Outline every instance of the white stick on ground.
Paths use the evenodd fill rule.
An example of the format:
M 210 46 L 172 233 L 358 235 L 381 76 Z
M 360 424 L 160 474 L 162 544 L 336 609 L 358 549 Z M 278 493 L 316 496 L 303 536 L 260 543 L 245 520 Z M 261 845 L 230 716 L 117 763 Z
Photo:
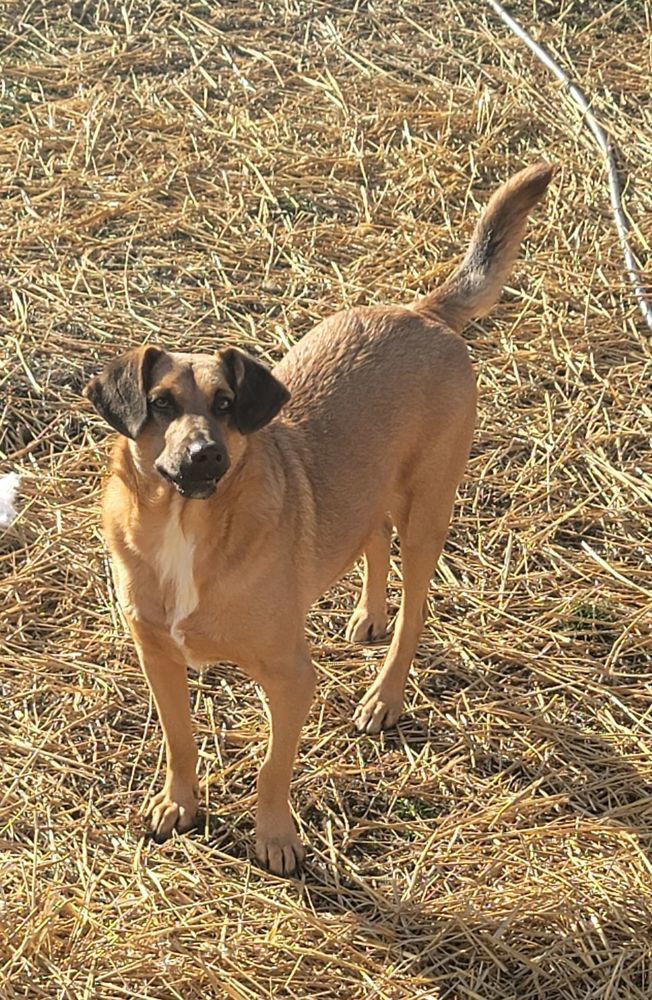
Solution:
M 488 4 L 502 20 L 528 47 L 536 56 L 565 86 L 570 97 L 583 113 L 587 125 L 605 156 L 611 202 L 616 226 L 625 262 L 625 266 L 641 313 L 648 326 L 652 331 L 652 310 L 642 283 L 637 262 L 629 243 L 629 229 L 622 206 L 622 194 L 612 144 L 607 133 L 594 116 L 590 108 L 589 102 L 585 95 L 544 48 L 532 38 L 529 34 L 502 6 L 497 0 L 487 0 Z

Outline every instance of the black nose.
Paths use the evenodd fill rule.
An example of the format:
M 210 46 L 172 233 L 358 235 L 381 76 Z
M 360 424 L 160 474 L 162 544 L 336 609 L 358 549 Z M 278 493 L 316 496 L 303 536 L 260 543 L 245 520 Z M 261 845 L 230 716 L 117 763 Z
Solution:
M 226 456 L 216 443 L 209 442 L 196 442 L 189 447 L 188 454 L 193 473 L 207 477 L 215 476 L 222 472 L 226 463 Z

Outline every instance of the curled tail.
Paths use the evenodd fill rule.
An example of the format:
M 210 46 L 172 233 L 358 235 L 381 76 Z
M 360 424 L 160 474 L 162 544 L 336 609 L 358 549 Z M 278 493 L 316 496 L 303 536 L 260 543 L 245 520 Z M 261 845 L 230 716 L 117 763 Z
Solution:
M 460 266 L 442 286 L 413 305 L 414 310 L 434 315 L 459 333 L 471 318 L 485 315 L 495 303 L 516 259 L 525 230 L 528 214 L 544 195 L 553 174 L 553 167 L 545 163 L 538 163 L 519 172 L 494 192 L 475 227 L 469 248 Z

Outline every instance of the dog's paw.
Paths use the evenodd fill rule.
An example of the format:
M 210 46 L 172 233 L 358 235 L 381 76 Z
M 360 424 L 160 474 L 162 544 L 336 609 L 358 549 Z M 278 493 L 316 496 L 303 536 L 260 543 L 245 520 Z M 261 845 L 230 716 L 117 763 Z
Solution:
M 148 810 L 151 818 L 151 830 L 152 836 L 156 843 L 162 843 L 170 837 L 173 831 L 180 833 L 187 832 L 195 826 L 198 808 L 198 791 L 196 787 L 173 782 L 164 787 L 150 802 Z
M 377 642 L 387 635 L 387 617 L 386 608 L 375 613 L 364 607 L 357 607 L 351 616 L 346 629 L 346 638 L 349 642 L 362 644 Z
M 403 710 L 403 695 L 378 687 L 372 686 L 359 703 L 354 713 L 353 720 L 359 732 L 364 732 L 368 734 L 375 734 L 396 724 Z
M 292 819 L 275 828 L 272 824 L 261 825 L 259 821 L 256 833 L 256 856 L 260 863 L 275 875 L 284 876 L 290 876 L 298 873 L 305 856 L 305 851 L 296 833 Z

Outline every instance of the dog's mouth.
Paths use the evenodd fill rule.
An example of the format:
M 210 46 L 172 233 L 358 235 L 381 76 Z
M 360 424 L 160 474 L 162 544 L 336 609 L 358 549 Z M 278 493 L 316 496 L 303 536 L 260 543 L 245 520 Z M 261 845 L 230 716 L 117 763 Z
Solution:
M 194 499 L 201 500 L 209 498 L 215 492 L 217 484 L 216 480 L 211 480 L 197 484 L 187 485 L 175 484 L 176 489 L 181 496 L 188 499 Z
M 215 492 L 217 484 L 217 478 L 188 479 L 184 477 L 171 475 L 166 469 L 157 466 L 157 470 L 162 477 L 173 486 L 180 495 L 186 499 L 196 499 L 200 500 L 209 498 Z

